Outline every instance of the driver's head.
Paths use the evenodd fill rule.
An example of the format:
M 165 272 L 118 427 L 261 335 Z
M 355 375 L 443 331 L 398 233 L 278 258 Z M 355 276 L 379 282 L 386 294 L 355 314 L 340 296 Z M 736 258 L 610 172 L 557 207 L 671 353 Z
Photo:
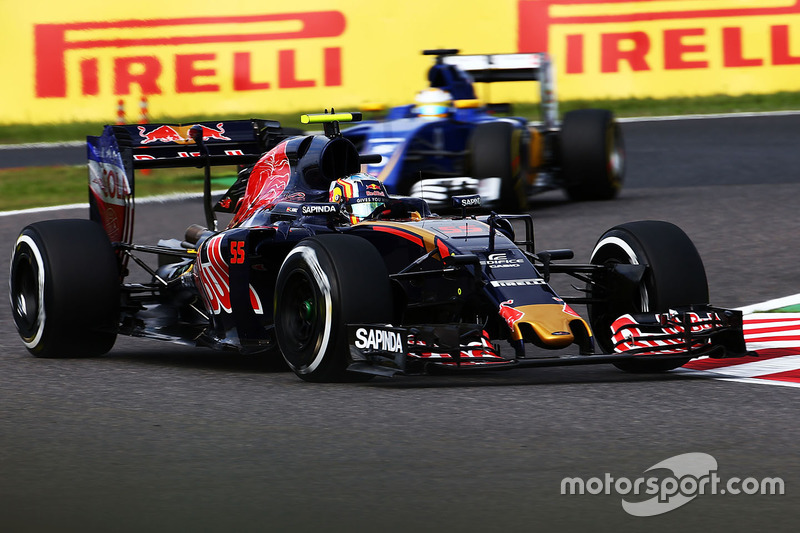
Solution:
M 340 179 L 332 183 L 329 189 L 329 201 L 340 203 L 348 216 L 352 224 L 358 223 L 367 217 L 389 200 L 388 194 L 382 182 L 369 174 L 358 173 Z
M 450 93 L 439 88 L 428 88 L 418 93 L 415 99 L 415 106 L 412 111 L 418 116 L 424 118 L 442 118 L 447 117 L 451 110 L 452 102 L 452 97 Z

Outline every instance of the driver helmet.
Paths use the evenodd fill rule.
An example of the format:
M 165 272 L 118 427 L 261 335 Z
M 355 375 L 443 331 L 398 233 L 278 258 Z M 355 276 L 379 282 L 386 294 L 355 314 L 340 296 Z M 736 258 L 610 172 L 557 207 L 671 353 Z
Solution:
M 452 97 L 450 93 L 439 88 L 428 88 L 418 93 L 415 99 L 416 106 L 412 110 L 419 116 L 425 118 L 444 118 L 450 113 L 452 102 Z
M 332 182 L 329 191 L 329 201 L 339 203 L 353 225 L 366 218 L 377 209 L 389 201 L 389 196 L 382 182 L 373 176 L 365 173 L 357 173 Z

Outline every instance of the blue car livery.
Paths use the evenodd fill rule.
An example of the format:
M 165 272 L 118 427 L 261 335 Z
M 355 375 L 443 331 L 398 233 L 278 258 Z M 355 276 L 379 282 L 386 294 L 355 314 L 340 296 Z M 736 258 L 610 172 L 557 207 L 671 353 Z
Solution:
M 560 122 L 554 88 L 552 62 L 545 53 L 524 54 L 458 55 L 457 49 L 423 51 L 436 58 L 428 73 L 429 87 L 418 94 L 415 103 L 391 108 L 381 120 L 365 121 L 342 132 L 363 153 L 382 155 L 380 163 L 365 165 L 363 170 L 378 177 L 391 193 L 422 197 L 434 208 L 443 208 L 453 194 L 481 194 L 485 205 L 507 211 L 524 211 L 530 197 L 537 193 L 560 188 L 573 200 L 611 199 L 617 195 L 624 179 L 624 150 L 622 133 L 611 112 L 600 109 L 585 109 L 568 112 Z M 508 104 L 482 104 L 476 97 L 474 82 L 488 82 L 535 81 L 540 82 L 541 122 L 532 124 L 524 117 L 498 116 L 497 111 L 508 111 Z

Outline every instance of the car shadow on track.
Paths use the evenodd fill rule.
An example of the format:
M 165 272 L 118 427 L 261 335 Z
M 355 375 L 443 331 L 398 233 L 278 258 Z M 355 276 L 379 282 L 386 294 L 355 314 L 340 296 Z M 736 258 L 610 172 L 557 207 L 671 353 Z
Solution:
M 288 373 L 290 370 L 280 355 L 243 355 L 236 353 L 226 353 L 196 348 L 175 349 L 171 347 L 166 351 L 154 350 L 143 351 L 133 350 L 123 350 L 113 351 L 100 359 L 110 362 L 129 363 L 134 364 L 177 367 L 234 372 L 239 373 Z
M 307 384 L 313 387 L 341 386 L 386 389 L 462 388 L 471 387 L 549 386 L 584 384 L 665 382 L 707 379 L 703 376 L 670 372 L 654 374 L 631 374 L 622 372 L 609 364 L 563 367 L 525 368 L 498 370 L 440 373 L 425 375 L 378 377 L 363 383 L 329 384 Z M 281 357 L 260 355 L 244 355 L 191 348 L 171 348 L 167 350 L 123 350 L 115 351 L 99 359 L 105 363 L 138 366 L 147 365 L 195 370 L 248 374 L 263 374 L 267 377 L 280 375 L 281 379 L 296 380 L 299 384 L 304 382 L 293 375 Z
M 453 375 L 411 376 L 400 376 L 393 378 L 377 378 L 364 385 L 372 387 L 408 389 L 441 388 L 485 387 L 536 386 L 559 386 L 581 384 L 639 383 L 681 381 L 706 379 L 702 376 L 666 372 L 658 374 L 628 374 L 606 365 L 587 367 L 522 369 Z

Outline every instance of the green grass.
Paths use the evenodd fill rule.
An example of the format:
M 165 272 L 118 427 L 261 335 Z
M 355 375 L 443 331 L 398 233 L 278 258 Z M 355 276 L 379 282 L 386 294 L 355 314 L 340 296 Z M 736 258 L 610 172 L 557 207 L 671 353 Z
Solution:
M 559 102 L 561 113 L 575 109 L 594 107 L 610 109 L 619 117 L 649 116 L 735 112 L 749 112 L 787 110 L 800 110 L 800 92 L 780 92 L 769 94 L 751 94 L 739 96 L 716 95 L 712 96 L 657 99 L 574 100 Z M 96 135 L 100 133 L 105 122 L 81 122 L 79 123 L 30 125 L 0 125 L 0 144 L 84 140 L 87 135 Z M 262 118 L 278 120 L 286 127 L 301 128 L 299 117 L 302 111 L 290 113 L 259 113 L 220 117 L 226 119 L 249 118 Z M 534 119 L 539 118 L 539 107 L 537 103 L 519 103 L 514 105 L 513 114 Z M 183 117 L 151 117 L 153 122 L 173 122 L 184 123 L 202 120 L 213 120 L 219 117 L 201 116 L 185 116 Z
M 11 169 L 0 169 L 0 211 L 88 202 L 88 169 L 84 166 L 59 166 L 55 167 L 34 167 Z M 148 174 L 137 173 L 135 185 L 137 198 L 162 194 L 183 192 L 198 193 L 203 191 L 203 169 L 154 169 Z M 224 189 L 232 183 L 235 177 L 235 167 L 228 168 L 220 167 L 212 170 L 212 185 L 214 189 Z
M 702 97 L 660 99 L 580 100 L 559 102 L 561 114 L 574 109 L 593 107 L 610 109 L 619 117 L 792 110 L 800 110 L 800 92 L 780 92 L 775 94 L 732 96 L 721 95 Z M 88 197 L 87 186 L 87 171 L 85 166 L 72 167 L 36 167 L 21 169 L 0 169 L 0 211 L 46 206 L 86 202 Z M 68 141 L 85 140 L 86 135 L 97 135 L 102 131 L 103 123 L 81 123 L 34 125 L 0 125 L 0 144 Z M 202 169 L 158 169 L 147 175 L 136 175 L 136 196 L 140 197 L 173 192 L 202 192 Z M 262 113 L 252 116 L 277 120 L 287 127 L 300 128 L 299 111 L 294 113 L 270 114 L 266 116 Z M 539 106 L 535 103 L 514 104 L 513 114 L 535 120 L 539 118 Z M 153 122 L 175 122 L 184 123 L 218 118 L 214 117 L 187 116 L 183 117 L 152 117 Z M 215 176 L 233 176 L 233 169 L 215 169 Z M 251 115 L 220 117 L 226 119 L 251 118 Z
M 797 305 L 792 305 L 777 309 L 768 311 L 766 312 L 775 313 L 799 313 L 800 311 L 800 304 L 795 304 Z

